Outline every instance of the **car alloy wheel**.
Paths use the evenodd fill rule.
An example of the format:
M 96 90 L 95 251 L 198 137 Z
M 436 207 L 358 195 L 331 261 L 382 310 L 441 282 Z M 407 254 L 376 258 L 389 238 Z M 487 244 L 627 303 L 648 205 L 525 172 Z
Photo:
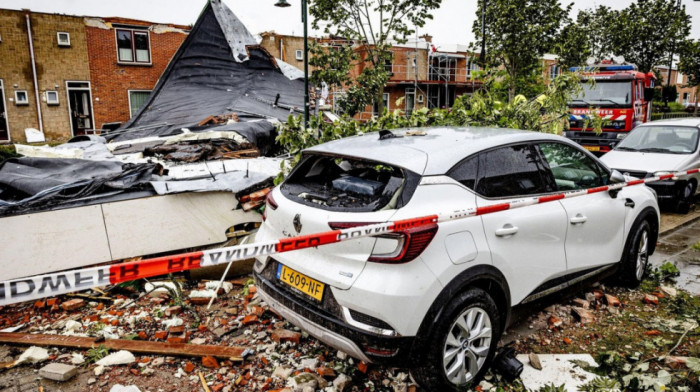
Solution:
M 641 281 L 645 271 L 648 261 L 648 243 L 649 237 L 648 232 L 645 228 L 640 236 L 640 237 L 637 249 L 636 274 L 637 280 Z
M 446 339 L 443 352 L 443 369 L 448 380 L 455 385 L 460 385 L 472 381 L 484 364 L 490 349 L 493 332 L 490 317 L 486 311 L 478 307 L 468 308 L 458 316 L 449 330 Z

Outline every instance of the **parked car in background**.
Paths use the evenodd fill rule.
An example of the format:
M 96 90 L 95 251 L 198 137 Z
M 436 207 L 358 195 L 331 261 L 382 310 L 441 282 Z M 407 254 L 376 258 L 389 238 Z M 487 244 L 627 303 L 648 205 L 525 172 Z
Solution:
M 601 160 L 610 167 L 614 168 L 623 173 L 639 178 L 647 178 L 652 176 L 691 169 L 700 167 L 700 150 L 698 141 L 700 132 L 700 118 L 684 118 L 678 119 L 656 121 L 639 126 L 612 151 L 603 156 Z M 698 183 L 700 179 L 700 174 L 693 174 L 647 184 L 657 192 L 660 202 L 668 205 L 676 211 L 682 213 L 687 213 L 698 191 Z
M 685 106 L 685 111 L 689 113 L 693 113 L 695 112 L 695 108 L 696 106 L 700 106 L 700 103 L 690 103 Z M 699 110 L 700 112 L 700 107 Z
M 641 185 L 612 192 L 601 192 L 461 219 L 377 237 L 368 237 L 256 259 L 254 274 L 261 298 L 280 314 L 320 340 L 363 361 L 410 367 L 420 384 L 432 391 L 459 390 L 481 378 L 493 357 L 502 333 L 509 323 L 513 306 L 525 304 L 600 274 L 613 273 L 631 285 L 639 285 L 658 236 L 659 212 L 653 191 Z M 484 128 L 426 128 L 419 132 L 395 131 L 380 138 L 376 133 L 342 139 L 305 150 L 302 159 L 284 182 L 269 194 L 263 223 L 255 239 L 262 242 L 281 238 L 488 206 L 521 199 L 601 186 L 625 180 L 621 173 L 612 172 L 582 147 L 560 136 L 524 131 Z

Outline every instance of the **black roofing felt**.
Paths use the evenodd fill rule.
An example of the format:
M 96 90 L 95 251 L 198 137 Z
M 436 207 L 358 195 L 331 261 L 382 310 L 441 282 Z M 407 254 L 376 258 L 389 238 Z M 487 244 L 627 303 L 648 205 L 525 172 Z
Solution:
M 263 119 L 275 119 L 285 122 L 293 109 L 297 113 L 303 112 L 304 94 L 304 80 L 289 80 L 280 70 L 273 57 L 258 45 L 242 24 L 228 8 L 218 0 L 210 0 L 190 33 L 176 53 L 147 101 L 133 118 L 121 128 L 106 136 L 113 141 L 131 140 L 151 136 L 161 136 L 176 133 L 179 129 L 193 127 L 209 116 L 236 113 L 242 123 Z M 241 124 L 240 128 L 245 129 L 247 125 Z

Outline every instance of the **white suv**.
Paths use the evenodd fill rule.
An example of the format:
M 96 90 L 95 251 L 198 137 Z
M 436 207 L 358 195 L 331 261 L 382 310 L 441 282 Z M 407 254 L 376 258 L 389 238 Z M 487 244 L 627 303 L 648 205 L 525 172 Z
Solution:
M 612 192 L 602 192 L 442 223 L 394 234 L 359 239 L 257 259 L 254 269 L 259 291 L 265 301 L 288 320 L 324 342 L 363 361 L 410 367 L 420 383 L 432 390 L 455 389 L 477 380 L 484 374 L 515 306 L 530 302 L 594 276 L 612 272 L 629 284 L 639 284 L 658 235 L 659 215 L 655 193 L 646 186 L 635 186 Z M 346 138 L 310 148 L 283 184 L 269 194 L 264 222 L 255 240 L 265 241 L 356 226 L 488 206 L 513 200 L 601 186 L 625 180 L 618 172 L 612 172 L 584 149 L 562 137 L 525 131 L 481 128 L 430 128 L 417 131 L 403 130 Z

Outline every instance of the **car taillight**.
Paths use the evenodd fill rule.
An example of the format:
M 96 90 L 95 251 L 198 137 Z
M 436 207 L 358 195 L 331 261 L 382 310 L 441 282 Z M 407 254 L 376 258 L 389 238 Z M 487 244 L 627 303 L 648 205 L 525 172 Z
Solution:
M 397 241 L 398 245 L 396 250 L 390 254 L 372 254 L 367 260 L 373 262 L 398 264 L 410 262 L 419 256 L 429 245 L 437 232 L 438 228 L 438 224 L 432 224 L 427 226 L 396 232 L 378 235 L 378 238 L 392 239 Z M 341 230 L 361 226 L 375 224 L 368 222 L 332 222 L 328 225 L 335 230 Z
M 275 210 L 278 208 L 278 205 L 274 198 L 272 194 L 274 192 L 270 191 L 267 195 L 265 201 L 266 199 L 266 206 L 264 211 L 263 212 L 262 216 L 262 220 L 265 221 L 267 217 L 267 212 L 268 208 Z

